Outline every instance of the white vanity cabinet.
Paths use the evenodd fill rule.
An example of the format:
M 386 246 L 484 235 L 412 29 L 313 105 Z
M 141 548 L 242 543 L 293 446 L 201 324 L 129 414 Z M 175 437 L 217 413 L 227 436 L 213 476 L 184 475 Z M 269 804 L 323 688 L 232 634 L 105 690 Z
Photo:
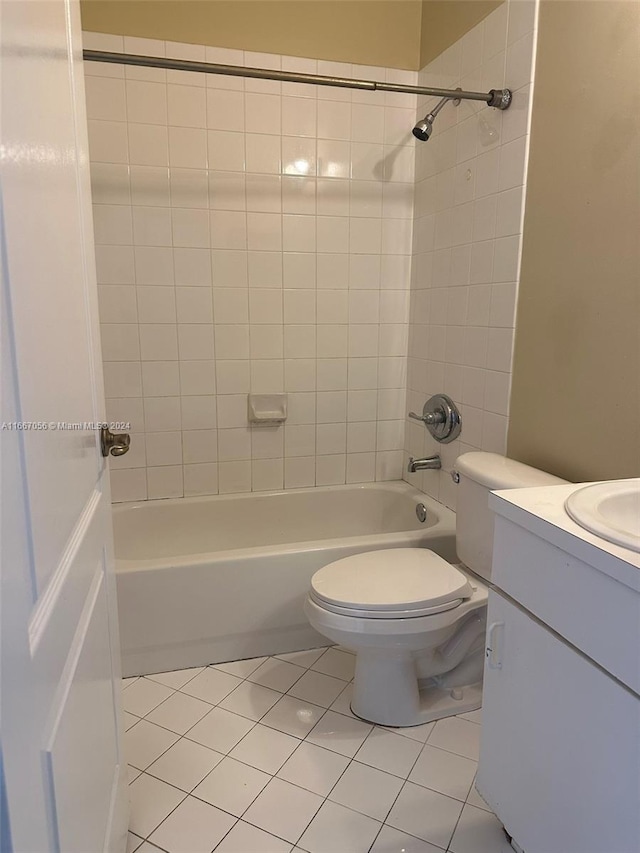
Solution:
M 490 591 L 483 699 L 483 728 L 477 787 L 515 842 L 516 849 L 529 853 L 640 853 L 640 698 L 637 693 L 640 676 L 640 556 L 611 545 L 605 558 L 599 557 L 597 536 L 585 541 L 581 529 L 551 510 L 550 496 L 556 491 L 560 509 L 571 486 L 504 492 L 490 499 L 496 515 L 492 580 L 495 588 Z
M 639 809 L 640 771 L 640 740 L 638 736 L 638 699 L 518 606 L 492 590 L 489 601 L 488 624 L 495 626 L 492 632 L 492 667 L 485 670 L 482 743 L 477 787 L 524 853 L 637 853 L 640 849 Z M 634 732 L 636 737 L 628 740 L 625 734 Z

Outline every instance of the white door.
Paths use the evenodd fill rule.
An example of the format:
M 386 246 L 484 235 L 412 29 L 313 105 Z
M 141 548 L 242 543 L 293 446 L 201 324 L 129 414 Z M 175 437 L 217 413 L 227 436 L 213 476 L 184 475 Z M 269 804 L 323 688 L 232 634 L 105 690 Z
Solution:
M 21 853 L 95 853 L 125 850 L 127 814 L 124 766 L 120 748 L 119 655 L 108 479 L 96 432 L 89 424 L 105 420 L 99 342 L 78 3 L 67 0 L 0 0 L 1 72 L 0 272 L 2 277 L 1 550 L 1 694 L 0 699 L 2 804 L 9 815 L 2 832 L 2 848 Z M 12 422 L 33 422 L 30 430 L 11 429 Z M 86 424 L 88 428 L 62 430 L 57 424 Z
M 487 652 L 483 691 L 483 722 L 477 788 L 520 847 L 527 853 L 637 853 L 640 848 L 640 703 L 637 697 L 572 648 L 526 612 L 493 591 L 489 593 Z

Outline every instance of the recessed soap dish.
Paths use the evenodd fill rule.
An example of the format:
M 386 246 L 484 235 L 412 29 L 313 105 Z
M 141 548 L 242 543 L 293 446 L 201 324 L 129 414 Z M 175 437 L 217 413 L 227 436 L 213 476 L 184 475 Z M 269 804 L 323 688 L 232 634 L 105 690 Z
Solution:
M 248 419 L 251 424 L 276 425 L 285 422 L 287 418 L 287 395 L 283 393 L 279 394 L 248 394 Z

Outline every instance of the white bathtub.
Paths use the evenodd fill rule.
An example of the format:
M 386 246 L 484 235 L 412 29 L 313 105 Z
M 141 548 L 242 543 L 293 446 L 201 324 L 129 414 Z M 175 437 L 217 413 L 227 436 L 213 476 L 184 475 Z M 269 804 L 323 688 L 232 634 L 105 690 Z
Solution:
M 326 564 L 353 553 L 393 547 L 429 547 L 448 560 L 454 559 L 454 513 L 402 481 L 362 485 L 312 488 L 292 491 L 149 501 L 113 506 L 118 598 L 124 675 L 144 674 L 262 655 L 282 653 L 327 644 L 308 624 L 302 607 L 312 574 Z M 414 511 L 420 502 L 427 506 L 427 520 L 421 524 Z

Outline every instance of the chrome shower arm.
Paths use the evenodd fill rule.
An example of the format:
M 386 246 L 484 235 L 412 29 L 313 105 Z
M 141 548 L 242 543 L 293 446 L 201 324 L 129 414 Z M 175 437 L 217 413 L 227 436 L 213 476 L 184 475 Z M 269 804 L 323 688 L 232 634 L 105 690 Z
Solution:
M 428 115 L 431 120 L 435 119 L 444 106 L 448 101 L 449 99 L 443 97 L 433 109 L 429 111 Z

